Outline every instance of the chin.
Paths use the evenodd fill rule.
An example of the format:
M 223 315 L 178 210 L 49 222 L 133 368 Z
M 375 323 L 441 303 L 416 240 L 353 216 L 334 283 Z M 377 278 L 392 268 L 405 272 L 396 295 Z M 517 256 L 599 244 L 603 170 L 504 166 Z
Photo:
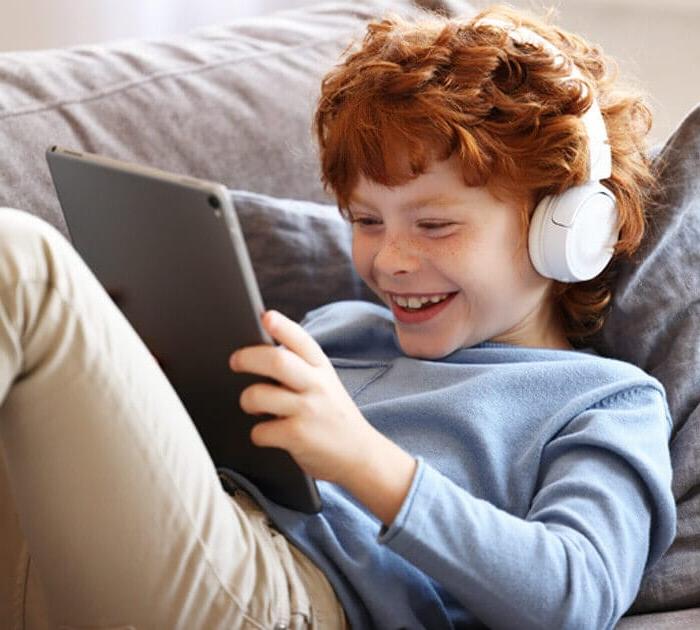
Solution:
M 401 349 L 405 355 L 412 358 L 430 360 L 435 360 L 443 358 L 460 348 L 448 346 L 448 347 L 432 344 L 417 344 L 404 341 L 399 334 L 399 341 Z

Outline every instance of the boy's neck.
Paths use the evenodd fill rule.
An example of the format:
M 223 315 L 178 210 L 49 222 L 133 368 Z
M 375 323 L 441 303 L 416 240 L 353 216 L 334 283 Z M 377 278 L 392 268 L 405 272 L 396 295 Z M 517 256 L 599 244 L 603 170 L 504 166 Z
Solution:
M 490 339 L 490 341 L 537 348 L 572 350 L 573 348 L 564 331 L 564 323 L 560 311 L 549 302 L 530 314 L 518 327 L 504 334 Z

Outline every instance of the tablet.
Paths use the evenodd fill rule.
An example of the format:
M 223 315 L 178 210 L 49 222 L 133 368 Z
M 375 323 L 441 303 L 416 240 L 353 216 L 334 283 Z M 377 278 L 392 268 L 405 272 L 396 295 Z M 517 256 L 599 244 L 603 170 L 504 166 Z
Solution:
M 312 514 L 322 509 L 315 481 L 302 471 L 286 450 L 255 446 L 250 439 L 251 426 L 266 417 L 253 417 L 240 410 L 239 394 L 253 382 L 273 382 L 257 375 L 234 373 L 229 366 L 230 353 L 243 346 L 275 343 L 261 326 L 260 317 L 265 311 L 242 233 L 227 188 L 219 183 L 196 179 L 88 153 L 53 146 L 45 154 L 73 245 L 151 351 L 188 411 L 216 467 L 234 470 L 248 478 L 270 499 L 286 507 Z

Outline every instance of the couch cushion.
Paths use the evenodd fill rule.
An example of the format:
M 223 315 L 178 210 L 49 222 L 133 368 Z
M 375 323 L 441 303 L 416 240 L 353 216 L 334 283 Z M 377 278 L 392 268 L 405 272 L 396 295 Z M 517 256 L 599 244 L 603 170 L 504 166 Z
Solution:
M 674 423 L 671 450 L 674 472 L 673 489 L 678 508 L 678 527 L 676 539 L 669 551 L 647 574 L 632 611 L 641 612 L 700 606 L 700 437 L 700 179 L 700 105 L 683 121 L 655 158 L 654 163 L 658 173 L 659 187 L 650 206 L 650 226 L 643 245 L 634 259 L 621 265 L 610 315 L 594 345 L 601 353 L 636 364 L 660 380 L 665 386 Z
M 654 613 L 628 616 L 621 619 L 615 630 L 697 630 L 700 626 L 700 607 L 691 609 L 660 613 Z
M 322 201 L 328 199 L 321 187 L 311 131 L 312 112 L 320 89 L 320 78 L 334 63 L 351 38 L 363 34 L 365 21 L 390 9 L 416 11 L 408 0 L 364 0 L 327 3 L 199 29 L 189 35 L 158 41 L 132 40 L 63 49 L 0 54 L 0 206 L 20 207 L 46 219 L 67 233 L 44 158 L 46 148 L 55 144 L 135 161 L 176 172 L 216 180 L 232 188 L 243 188 L 271 194 Z
M 351 237 L 350 226 L 340 215 L 336 206 L 278 198 L 233 189 L 230 194 L 245 240 L 266 308 L 277 309 L 298 322 L 307 311 L 335 300 L 350 299 L 378 300 L 354 271 L 351 260 Z

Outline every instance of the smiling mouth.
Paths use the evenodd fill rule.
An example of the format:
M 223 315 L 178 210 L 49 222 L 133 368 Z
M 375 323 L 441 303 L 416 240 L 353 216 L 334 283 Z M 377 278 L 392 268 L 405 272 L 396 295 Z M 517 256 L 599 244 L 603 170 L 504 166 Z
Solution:
M 446 294 L 439 294 L 440 299 L 436 302 L 429 300 L 425 302 L 419 302 L 418 307 L 404 306 L 400 305 L 392 295 L 390 301 L 391 309 L 396 320 L 402 324 L 409 325 L 415 325 L 422 324 L 431 320 L 437 316 L 444 310 L 448 308 L 458 294 L 458 291 Z M 400 300 L 405 304 L 406 300 L 399 296 Z M 414 300 L 413 305 L 417 304 Z
M 434 306 L 443 302 L 455 294 L 457 292 L 448 292 L 439 294 L 410 295 L 410 296 L 388 293 L 390 301 L 395 305 L 408 312 L 416 312 L 434 307 Z

